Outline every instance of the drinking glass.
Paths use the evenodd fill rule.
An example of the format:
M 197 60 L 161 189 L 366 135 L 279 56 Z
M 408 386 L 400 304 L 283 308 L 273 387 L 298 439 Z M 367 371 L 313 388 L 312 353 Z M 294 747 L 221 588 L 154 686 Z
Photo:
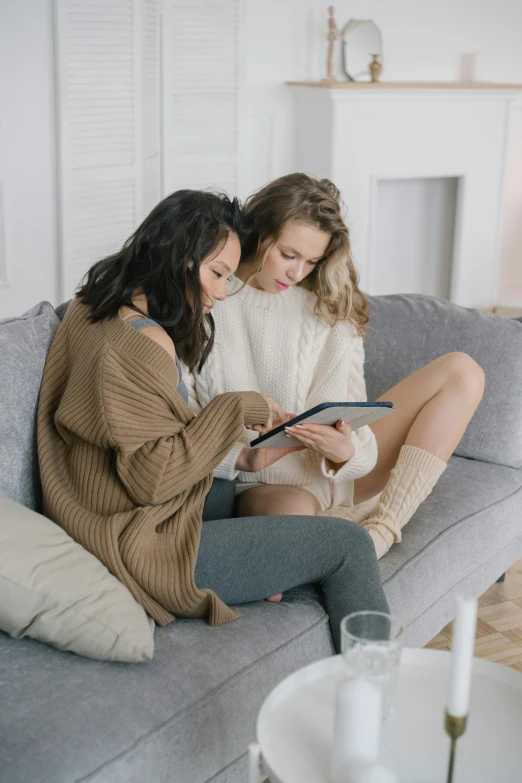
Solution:
M 389 614 L 371 611 L 361 611 L 346 616 L 341 622 L 341 648 L 350 676 L 361 676 L 377 684 L 382 690 L 382 712 L 384 718 L 388 718 L 393 711 L 403 639 L 404 630 L 400 621 Z

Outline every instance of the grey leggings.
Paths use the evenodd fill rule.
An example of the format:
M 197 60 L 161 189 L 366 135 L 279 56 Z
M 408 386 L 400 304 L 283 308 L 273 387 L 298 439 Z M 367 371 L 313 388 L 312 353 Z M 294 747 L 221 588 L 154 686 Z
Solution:
M 318 584 L 322 590 L 326 610 L 329 616 L 331 633 L 336 651 L 340 651 L 340 621 L 346 614 L 361 610 L 388 611 L 388 606 L 381 583 L 378 565 L 372 540 L 362 527 L 338 518 L 294 516 L 229 518 L 215 519 L 221 510 L 230 516 L 230 497 L 222 503 L 216 503 L 216 480 L 206 503 L 195 576 L 198 587 L 212 589 L 227 603 L 233 605 L 259 600 L 301 585 L 312 583 Z

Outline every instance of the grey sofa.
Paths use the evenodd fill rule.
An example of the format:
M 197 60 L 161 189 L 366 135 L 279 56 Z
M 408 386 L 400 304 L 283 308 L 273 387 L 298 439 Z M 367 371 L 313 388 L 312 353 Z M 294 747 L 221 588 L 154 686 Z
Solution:
M 258 603 L 242 607 L 240 621 L 213 629 L 197 620 L 181 620 L 155 633 L 156 650 L 153 662 L 135 665 L 98 662 L 53 649 L 30 639 L 14 640 L 0 632 L 0 783 L 204 783 L 235 783 L 246 779 L 246 748 L 253 737 L 257 711 L 269 691 L 289 673 L 332 652 L 326 616 L 313 586 L 289 593 L 282 604 Z M 366 345 L 368 396 L 373 399 L 406 375 L 442 353 L 459 350 L 471 354 L 485 368 L 487 383 L 484 399 L 469 429 L 438 486 L 404 531 L 403 541 L 381 560 L 382 577 L 392 611 L 404 620 L 408 645 L 423 646 L 453 617 L 455 593 L 482 594 L 522 553 L 522 324 L 421 296 L 394 296 L 371 299 L 372 328 Z M 0 352 L 3 332 L 21 348 L 12 363 L 13 376 L 0 389 L 0 489 L 23 502 L 38 492 L 33 418 L 45 353 L 60 321 L 50 306 L 42 303 L 21 320 L 0 323 Z M 32 411 L 17 442 L 8 440 L 13 412 L 24 408 Z M 219 504 L 231 506 L 233 494 L 226 485 L 220 488 Z M 10 454 L 25 439 L 27 447 L 21 458 Z M 11 460 L 8 480 L 1 472 L 6 459 Z

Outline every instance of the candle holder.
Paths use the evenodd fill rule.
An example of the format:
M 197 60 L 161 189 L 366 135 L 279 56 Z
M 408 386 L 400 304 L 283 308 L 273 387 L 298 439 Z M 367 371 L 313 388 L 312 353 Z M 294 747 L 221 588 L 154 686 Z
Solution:
M 467 716 L 456 717 L 451 715 L 446 711 L 445 714 L 445 729 L 451 740 L 447 779 L 447 783 L 453 783 L 453 778 L 456 750 L 456 745 L 457 739 L 463 735 L 466 729 L 467 723 Z

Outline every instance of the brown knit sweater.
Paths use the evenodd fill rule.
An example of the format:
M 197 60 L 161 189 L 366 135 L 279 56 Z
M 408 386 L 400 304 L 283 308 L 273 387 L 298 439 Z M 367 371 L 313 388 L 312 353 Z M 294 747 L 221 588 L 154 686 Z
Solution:
M 178 375 L 174 361 L 159 344 L 122 321 L 118 316 L 91 324 L 88 307 L 76 299 L 71 305 L 50 349 L 45 367 L 38 412 L 38 443 L 45 513 L 99 559 L 120 579 L 158 624 L 167 624 L 175 615 L 196 617 L 207 616 L 211 626 L 235 619 L 238 615 L 209 590 L 198 589 L 194 582 L 194 569 L 198 552 L 203 504 L 212 481 L 212 472 L 243 433 L 244 424 L 267 423 L 270 409 L 261 395 L 253 392 L 229 393 L 218 396 L 196 416 L 177 393 Z

